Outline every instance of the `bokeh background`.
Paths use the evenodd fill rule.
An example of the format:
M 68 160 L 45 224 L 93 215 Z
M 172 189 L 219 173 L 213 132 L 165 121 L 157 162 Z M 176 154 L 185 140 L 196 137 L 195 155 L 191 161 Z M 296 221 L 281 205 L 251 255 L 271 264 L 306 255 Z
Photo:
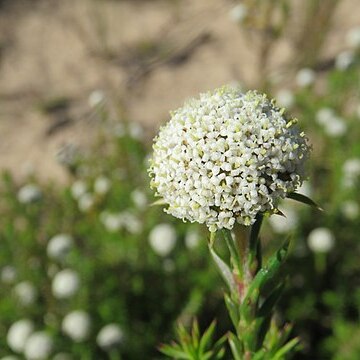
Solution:
M 174 219 L 150 204 L 154 201 L 146 171 L 153 137 L 161 124 L 169 119 L 169 111 L 178 108 L 188 98 L 225 84 L 264 91 L 297 118 L 313 146 L 308 180 L 299 191 L 310 196 L 325 209 L 323 213 L 285 200 L 281 207 L 287 218 L 274 217 L 266 221 L 263 239 L 265 254 L 278 247 L 288 234 L 292 234 L 292 251 L 283 274 L 288 276 L 287 288 L 277 313 L 279 323 L 294 323 L 293 335 L 302 338 L 302 346 L 294 359 L 322 359 L 355 360 L 360 358 L 360 247 L 359 243 L 360 113 L 360 2 L 356 0 L 75 0 L 0 0 L 0 169 L 2 173 L 0 193 L 0 359 L 163 359 L 157 346 L 174 338 L 174 324 L 180 321 L 188 326 L 196 316 L 203 330 L 216 317 L 218 337 L 230 326 L 224 308 L 222 296 L 223 285 L 208 256 L 206 229 Z

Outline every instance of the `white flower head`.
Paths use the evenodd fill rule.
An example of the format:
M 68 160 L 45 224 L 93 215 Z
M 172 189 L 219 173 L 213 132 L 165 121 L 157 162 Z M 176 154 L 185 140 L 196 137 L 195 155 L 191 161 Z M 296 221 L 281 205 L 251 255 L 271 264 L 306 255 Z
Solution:
M 172 118 L 161 130 L 153 146 L 153 155 L 149 172 L 152 178 L 151 186 L 169 207 L 165 211 L 179 218 L 193 222 L 205 223 L 212 232 L 220 228 L 232 229 L 236 222 L 249 226 L 254 223 L 256 215 L 268 211 L 273 212 L 280 198 L 285 198 L 287 194 L 294 191 L 301 185 L 304 178 L 304 164 L 309 152 L 305 135 L 298 130 L 295 119 L 288 119 L 284 114 L 284 110 L 277 107 L 273 101 L 268 100 L 266 96 L 253 91 L 243 94 L 232 88 L 223 87 L 212 92 L 200 95 L 200 99 L 193 99 L 172 114 Z
M 347 45 L 353 48 L 359 48 L 360 46 L 360 25 L 349 30 L 346 35 L 346 41 Z
M 277 103 L 279 106 L 287 108 L 291 108 L 294 104 L 295 100 L 294 95 L 292 91 L 287 89 L 281 89 L 276 93 L 276 97 Z
M 197 247 L 200 242 L 201 237 L 200 236 L 198 232 L 199 231 L 192 230 L 188 230 L 185 236 L 185 244 L 188 249 L 192 249 Z
M 38 331 L 31 334 L 26 341 L 24 351 L 25 358 L 28 360 L 48 360 L 53 348 L 53 341 L 51 337 L 47 333 L 43 331 Z
M 304 68 L 300 70 L 299 70 L 297 74 L 296 75 L 296 84 L 300 87 L 307 87 L 313 84 L 315 80 L 315 71 L 309 68 Z
M 335 66 L 338 70 L 342 70 L 343 71 L 348 69 L 354 62 L 354 53 L 351 51 L 344 51 L 340 53 L 339 53 L 336 58 L 335 61 Z
M 13 290 L 16 298 L 17 298 L 20 303 L 24 306 L 28 306 L 32 305 L 36 301 L 37 295 L 37 290 L 33 284 L 29 281 L 22 281 L 15 286 Z
M 11 284 L 15 282 L 17 276 L 17 272 L 15 267 L 10 265 L 6 265 L 8 266 L 4 266 L 1 270 L 0 277 L 2 283 L 7 284 Z
M 64 318 L 62 322 L 62 331 L 74 341 L 77 342 L 81 342 L 87 340 L 90 334 L 91 325 L 91 321 L 90 317 L 88 313 L 82 310 L 76 310 L 67 314 Z
M 101 329 L 97 336 L 96 341 L 99 347 L 100 347 L 105 350 L 110 350 L 113 348 L 118 346 L 123 342 L 124 338 L 124 333 L 120 326 L 117 324 L 108 324 Z
M 359 216 L 359 212 L 360 210 L 359 205 L 356 201 L 352 200 L 347 200 L 341 204 L 341 210 L 343 214 L 347 219 L 351 220 L 355 220 Z
M 237 4 L 230 10 L 229 15 L 230 19 L 233 21 L 237 23 L 242 23 L 246 18 L 248 14 L 248 9 L 246 5 L 244 4 Z
M 52 283 L 52 291 L 55 298 L 62 299 L 66 299 L 71 297 L 75 295 L 78 290 L 80 285 L 80 281 L 78 273 L 70 269 L 64 269 L 57 273 L 54 277 Z
M 79 198 L 87 192 L 87 186 L 85 182 L 81 180 L 77 180 L 72 184 L 71 189 L 71 193 L 74 199 L 78 200 Z
M 105 98 L 105 93 L 101 90 L 95 90 L 91 92 L 88 99 L 88 105 L 89 103 L 90 107 L 95 108 L 102 105 L 105 101 L 106 97 Z
M 35 202 L 41 199 L 42 197 L 42 193 L 40 189 L 37 185 L 33 184 L 27 184 L 20 188 L 17 195 L 18 201 L 23 204 L 27 204 Z
M 86 193 L 82 195 L 81 195 L 78 200 L 78 204 L 79 210 L 83 212 L 87 212 L 91 210 L 93 207 L 95 203 L 95 199 L 93 195 L 90 193 Z
M 58 234 L 50 239 L 47 246 L 47 255 L 52 259 L 61 261 L 62 260 L 66 257 L 73 246 L 73 240 L 71 236 L 67 234 Z
M 328 252 L 334 247 L 335 243 L 335 238 L 333 234 L 330 230 L 330 229 L 324 227 L 320 227 L 311 231 L 309 235 L 308 234 L 307 242 L 310 249 L 311 250 L 316 253 L 326 253 Z
M 27 319 L 19 320 L 12 324 L 8 331 L 6 339 L 8 344 L 9 348 L 15 352 L 20 353 L 24 350 L 25 345 L 26 341 L 33 331 L 34 330 L 34 326 L 31 320 Z
M 131 194 L 131 198 L 133 202 L 137 208 L 142 209 L 147 205 L 147 199 L 146 195 L 143 191 L 139 189 L 135 189 Z
M 111 186 L 111 182 L 107 177 L 103 176 L 100 176 L 96 178 L 94 184 L 94 190 L 96 194 L 102 195 L 106 194 L 109 190 Z
M 155 226 L 151 231 L 149 235 L 149 241 L 150 245 L 154 252 L 161 256 L 165 256 L 169 255 L 174 248 L 176 244 L 176 232 L 173 226 L 169 224 L 160 224 Z

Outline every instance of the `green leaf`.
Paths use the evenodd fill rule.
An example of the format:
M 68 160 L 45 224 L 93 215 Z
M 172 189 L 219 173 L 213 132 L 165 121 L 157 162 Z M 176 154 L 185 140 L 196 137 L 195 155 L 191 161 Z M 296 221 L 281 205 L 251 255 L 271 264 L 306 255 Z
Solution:
M 259 271 L 251 283 L 247 294 L 244 300 L 244 305 L 254 303 L 258 298 L 262 289 L 271 279 L 275 277 L 279 271 L 281 266 L 285 259 L 288 251 L 289 245 L 289 238 L 284 244 L 268 261 L 266 266 L 259 270 Z
M 199 343 L 199 354 L 200 354 L 204 353 L 206 349 L 211 343 L 212 336 L 213 336 L 216 325 L 216 321 L 213 321 L 210 325 L 206 330 L 201 339 Z
M 293 193 L 289 193 L 286 197 L 302 203 L 316 208 L 321 211 L 323 211 L 323 209 L 317 204 L 312 200 L 306 196 L 305 195 L 294 192 Z
M 239 320 L 240 322 L 240 317 L 238 309 L 238 305 L 234 303 L 234 302 L 228 294 L 225 294 L 224 297 L 226 306 L 232 322 L 236 330 L 238 328 Z
M 163 353 L 163 354 L 175 359 L 181 359 L 188 360 L 190 359 L 187 354 L 183 351 L 181 349 L 177 344 L 174 344 L 170 345 L 162 345 L 159 347 L 159 351 Z
M 291 340 L 280 349 L 276 352 L 272 359 L 275 360 L 283 360 L 285 357 L 285 355 L 295 350 L 296 346 L 298 346 L 300 342 L 301 341 L 297 338 L 295 338 Z
M 258 315 L 262 317 L 265 316 L 269 315 L 272 311 L 275 305 L 281 296 L 283 292 L 285 285 L 283 281 L 277 288 L 274 289 L 261 306 L 259 310 Z
M 225 240 L 229 250 L 233 264 L 240 274 L 243 272 L 241 260 L 233 239 L 229 230 L 225 229 L 224 228 L 221 232 Z
M 236 284 L 231 270 L 228 265 L 224 262 L 216 252 L 211 244 L 209 244 L 209 249 L 212 256 L 217 266 L 220 271 L 220 273 L 227 284 L 231 292 L 232 293 L 236 293 Z
M 234 359 L 235 360 L 244 360 L 243 357 L 243 347 L 241 341 L 232 333 L 230 333 L 229 336 L 229 343 Z

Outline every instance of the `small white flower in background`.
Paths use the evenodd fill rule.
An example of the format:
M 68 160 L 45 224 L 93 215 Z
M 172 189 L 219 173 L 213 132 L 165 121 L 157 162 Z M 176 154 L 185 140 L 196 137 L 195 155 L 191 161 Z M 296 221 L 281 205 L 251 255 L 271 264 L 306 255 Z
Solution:
M 147 199 L 146 194 L 142 191 L 138 189 L 135 189 L 131 194 L 131 198 L 133 202 L 137 208 L 142 209 L 147 205 Z
M 330 121 L 324 125 L 324 129 L 326 134 L 332 137 L 337 137 L 341 136 L 345 134 L 347 130 L 347 125 L 344 120 L 343 118 L 337 116 L 333 118 Z
M 100 220 L 108 232 L 116 232 L 120 230 L 123 226 L 123 221 L 121 215 L 118 213 L 112 213 L 105 211 L 100 214 Z
M 358 218 L 359 214 L 359 205 L 356 201 L 350 200 L 346 201 L 341 204 L 341 210 L 343 214 L 346 218 L 350 220 L 354 220 Z
M 200 237 L 198 231 L 192 230 L 188 230 L 185 236 L 185 244 L 188 249 L 192 249 L 198 246 L 200 242 Z
M 47 248 L 47 255 L 52 259 L 61 261 L 65 259 L 65 258 L 73 247 L 73 240 L 71 236 L 67 234 L 58 234 L 51 238 L 48 243 Z
M 325 125 L 327 122 L 331 121 L 332 118 L 336 117 L 335 111 L 331 108 L 327 107 L 323 107 L 318 110 L 315 116 L 317 123 L 321 125 Z
M 28 306 L 32 305 L 36 301 L 37 295 L 37 290 L 35 286 L 29 281 L 23 281 L 16 285 L 13 290 L 15 295 L 15 296 L 18 300 L 23 306 Z
M 232 8 L 229 13 L 229 16 L 231 20 L 237 23 L 242 23 L 246 18 L 248 14 L 248 9 L 246 5 L 244 4 L 238 4 Z
M 96 194 L 102 195 L 106 194 L 109 190 L 111 186 L 111 182 L 107 177 L 103 176 L 100 176 L 96 178 L 94 184 L 94 190 Z
M 323 128 L 326 134 L 330 136 L 335 137 L 341 136 L 345 134 L 347 130 L 347 126 L 344 120 L 336 114 L 334 110 L 330 108 L 325 107 L 318 110 L 316 114 L 316 120 Z
M 75 164 L 79 157 L 79 149 L 75 144 L 71 143 L 67 143 L 62 145 L 61 145 L 59 149 L 56 152 L 55 157 L 58 163 L 65 166 L 72 166 Z
M 79 199 L 78 200 L 78 204 L 79 210 L 83 212 L 86 212 L 90 211 L 93 207 L 95 203 L 95 199 L 93 195 L 90 193 L 86 193 L 82 195 L 81 195 Z
M 96 90 L 92 91 L 88 98 L 88 103 L 90 107 L 95 108 L 103 104 L 105 100 L 105 93 L 101 90 Z
M 281 209 L 282 213 L 286 216 L 278 215 L 272 216 L 269 218 L 269 222 L 274 231 L 279 234 L 283 234 L 291 231 L 295 229 L 298 223 L 298 215 L 296 211 L 293 207 L 288 206 Z
M 74 199 L 78 200 L 79 198 L 87 192 L 87 186 L 85 182 L 81 180 L 77 180 L 72 184 L 71 189 L 71 193 Z
M 346 41 L 347 45 L 353 48 L 356 48 L 360 47 L 360 25 L 349 30 L 346 35 Z
M 168 259 L 164 259 L 163 264 L 163 270 L 167 273 L 171 273 L 175 271 L 176 266 L 175 262 L 171 259 L 167 258 Z
M 35 202 L 41 199 L 42 197 L 42 193 L 40 189 L 37 185 L 33 184 L 27 184 L 19 189 L 17 196 L 18 201 L 23 204 L 26 204 Z
M 172 113 L 172 118 L 160 131 L 153 145 L 153 155 L 149 171 L 151 178 L 151 186 L 169 207 L 164 211 L 176 217 L 193 222 L 205 223 L 212 232 L 222 228 L 232 229 L 236 223 L 249 226 L 255 222 L 257 213 L 274 211 L 278 200 L 286 197 L 288 193 L 295 191 L 301 184 L 305 176 L 304 165 L 309 153 L 306 136 L 296 126 L 296 119 L 289 119 L 284 116 L 283 110 L 278 107 L 264 95 L 253 91 L 243 94 L 232 88 L 224 87 L 201 95 L 199 99 L 190 99 L 183 107 Z
M 128 130 L 131 137 L 137 140 L 142 140 L 144 136 L 144 130 L 143 128 L 139 123 L 135 122 L 130 122 L 128 125 Z
M 142 221 L 141 220 L 137 218 L 137 216 L 130 212 L 126 211 L 120 213 L 121 220 L 123 224 L 123 225 L 128 232 L 132 234 L 138 234 L 142 231 L 143 225 Z
M 74 341 L 77 342 L 81 342 L 87 340 L 90 334 L 91 322 L 90 316 L 87 312 L 80 310 L 76 310 L 67 314 L 64 318 L 62 322 L 62 331 Z
M 96 343 L 97 341 L 98 346 L 105 350 L 110 350 L 113 348 L 118 346 L 123 342 L 124 338 L 124 333 L 120 326 L 117 324 L 109 324 L 105 326 L 99 331 L 99 332 L 96 338 Z
M 287 89 L 282 89 L 277 92 L 275 97 L 276 97 L 277 104 L 282 107 L 289 108 L 290 108 L 294 105 L 295 99 L 294 95 L 292 91 Z
M 310 250 L 316 253 L 326 253 L 328 252 L 334 247 L 335 243 L 335 238 L 333 234 L 330 229 L 324 227 L 320 227 L 311 231 L 308 236 L 307 241 Z
M 66 299 L 71 297 L 75 295 L 79 289 L 80 281 L 78 273 L 70 269 L 64 269 L 57 273 L 54 277 L 52 283 L 52 291 L 55 298 L 62 299 Z
M 2 283 L 7 284 L 13 284 L 15 281 L 17 276 L 17 272 L 14 266 L 8 265 L 6 266 L 5 266 L 1 269 L 0 278 Z
M 34 330 L 34 326 L 32 321 L 28 319 L 23 319 L 17 321 L 11 325 L 7 333 L 7 338 L 6 338 L 9 348 L 15 352 L 19 353 L 23 352 L 25 345 L 26 341 L 31 334 Z
M 343 177 L 342 181 L 343 185 L 345 188 L 349 188 L 354 187 L 359 179 L 360 173 L 360 159 L 358 158 L 351 158 L 347 160 L 346 160 L 344 164 L 343 165 Z
M 300 87 L 307 87 L 313 84 L 315 80 L 315 71 L 309 68 L 304 68 L 300 70 L 299 70 L 297 74 L 296 75 L 296 84 Z
M 59 353 L 55 355 L 52 358 L 52 360 L 73 360 L 73 358 L 71 354 L 65 353 Z
M 351 51 L 344 51 L 337 55 L 337 56 L 335 60 L 335 66 L 338 70 L 342 70 L 343 71 L 348 69 L 354 62 L 354 53 Z
M 163 223 L 155 226 L 151 231 L 149 235 L 149 242 L 151 247 L 155 253 L 161 256 L 165 256 L 169 255 L 174 248 L 176 244 L 176 231 L 172 225 Z
M 49 357 L 53 349 L 53 341 L 51 337 L 47 333 L 43 331 L 38 331 L 31 334 L 26 341 L 24 351 L 24 355 L 27 360 L 45 360 L 49 359 Z

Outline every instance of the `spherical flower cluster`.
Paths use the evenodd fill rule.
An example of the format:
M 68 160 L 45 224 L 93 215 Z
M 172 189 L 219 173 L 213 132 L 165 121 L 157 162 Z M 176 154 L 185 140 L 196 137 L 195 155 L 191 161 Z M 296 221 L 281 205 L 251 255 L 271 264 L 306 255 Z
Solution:
M 43 331 L 37 331 L 30 335 L 26 342 L 24 349 L 24 354 L 26 359 L 31 360 L 48 360 L 53 348 L 53 341 L 51 337 L 47 333 Z
M 54 278 L 52 282 L 52 292 L 54 296 L 59 299 L 66 299 L 70 298 L 76 294 L 80 286 L 80 279 L 78 273 L 70 269 L 64 269 L 57 273 Z
M 335 238 L 333 234 L 330 229 L 324 227 L 320 227 L 313 230 L 309 233 L 307 241 L 308 245 L 310 249 L 311 250 L 316 253 L 326 253 L 328 252 L 334 247 L 335 243 Z
M 99 346 L 105 350 L 110 350 L 115 347 L 119 345 L 123 342 L 124 338 L 124 333 L 120 326 L 114 323 L 112 323 L 103 327 L 98 334 L 96 338 L 96 341 Z
M 90 334 L 91 322 L 90 317 L 88 313 L 82 310 L 76 310 L 71 312 L 65 316 L 62 322 L 62 329 L 64 333 L 70 337 L 73 341 L 77 342 L 81 342 L 86 340 Z
M 254 224 L 257 213 L 275 212 L 279 198 L 284 198 L 300 186 L 304 178 L 304 164 L 308 156 L 309 150 L 305 136 L 295 125 L 297 119 L 288 119 L 284 114 L 284 109 L 280 109 L 264 95 L 251 91 L 244 94 L 234 88 L 224 87 L 211 92 L 200 95 L 200 99 L 193 99 L 172 114 L 172 118 L 161 130 L 153 146 L 153 155 L 149 172 L 152 178 L 151 186 L 169 207 L 165 211 L 179 218 L 193 222 L 205 223 L 212 232 L 220 228 L 232 229 L 236 222 L 246 225 Z

